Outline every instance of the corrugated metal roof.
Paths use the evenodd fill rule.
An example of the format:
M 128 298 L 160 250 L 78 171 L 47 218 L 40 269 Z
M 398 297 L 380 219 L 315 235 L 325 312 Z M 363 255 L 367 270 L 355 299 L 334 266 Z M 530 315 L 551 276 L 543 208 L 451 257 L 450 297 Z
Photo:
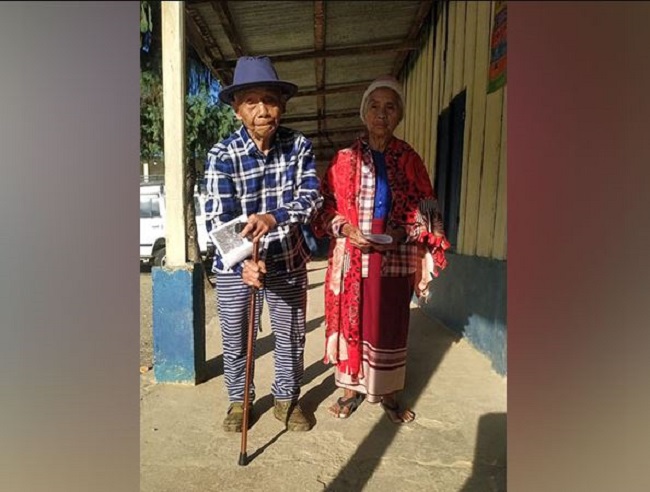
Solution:
M 271 57 L 280 77 L 299 85 L 299 94 L 288 102 L 285 124 L 308 135 L 312 139 L 320 165 L 325 165 L 336 149 L 352 141 L 362 124 L 358 114 L 361 96 L 368 83 L 379 75 L 389 73 L 398 76 L 410 51 L 417 50 L 419 34 L 430 17 L 433 0 L 367 1 L 207 1 L 186 1 L 189 41 L 225 86 L 231 84 L 234 65 L 240 55 L 267 55 Z

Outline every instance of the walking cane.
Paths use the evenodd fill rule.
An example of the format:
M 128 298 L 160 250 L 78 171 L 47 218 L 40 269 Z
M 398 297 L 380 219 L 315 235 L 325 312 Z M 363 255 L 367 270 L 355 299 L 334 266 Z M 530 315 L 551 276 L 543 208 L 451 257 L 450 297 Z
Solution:
M 253 339 L 255 328 L 255 319 L 256 299 L 257 289 L 253 286 L 251 290 L 249 316 L 247 350 L 245 380 L 244 407 L 242 431 L 241 448 L 238 465 L 243 466 L 248 465 L 246 448 L 247 446 L 247 435 L 249 416 L 249 391 L 251 380 L 253 352 Z M 258 257 L 259 242 L 255 241 L 253 244 L 252 261 L 257 263 Z

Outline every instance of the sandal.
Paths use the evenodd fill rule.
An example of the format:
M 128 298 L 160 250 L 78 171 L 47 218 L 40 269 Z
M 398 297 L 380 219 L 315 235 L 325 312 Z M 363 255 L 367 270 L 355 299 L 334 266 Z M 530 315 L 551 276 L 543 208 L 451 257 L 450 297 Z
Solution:
M 409 423 L 415 421 L 415 414 L 412 410 L 408 409 L 401 409 L 399 404 L 394 400 L 390 403 L 386 402 L 383 398 L 381 401 L 381 405 L 389 419 L 396 424 Z
M 343 419 L 349 417 L 360 405 L 364 398 L 363 394 L 358 393 L 354 396 L 346 399 L 343 397 L 339 397 L 334 405 L 329 410 L 331 414 L 335 417 Z M 333 411 L 332 408 L 337 405 L 337 409 Z M 346 413 L 342 413 L 344 409 L 348 409 Z M 336 414 L 332 413 L 336 410 Z

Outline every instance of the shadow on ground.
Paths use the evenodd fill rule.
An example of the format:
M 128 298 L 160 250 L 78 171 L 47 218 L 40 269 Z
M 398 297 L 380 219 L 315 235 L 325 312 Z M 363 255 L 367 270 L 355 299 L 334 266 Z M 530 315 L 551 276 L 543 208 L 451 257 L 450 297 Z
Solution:
M 472 474 L 458 492 L 483 492 L 487 490 L 501 492 L 507 491 L 507 417 L 505 413 L 488 413 L 480 417 L 478 424 L 477 438 Z
M 334 383 L 334 376 L 332 374 L 317 386 L 309 390 L 300 400 L 300 404 L 306 415 L 312 422 L 312 427 L 317 424 L 315 414 L 317 407 L 337 389 Z M 303 378 L 302 385 L 306 385 L 327 371 L 331 370 L 331 366 L 325 364 L 321 361 L 317 361 L 311 365 L 305 370 Z M 274 401 L 272 394 L 268 394 L 257 400 L 254 405 L 255 420 L 257 421 L 264 414 L 272 409 Z M 285 428 L 268 442 L 252 453 L 248 458 L 249 463 L 264 452 L 267 448 L 276 442 L 287 430 Z
M 400 396 L 400 401 L 409 406 L 414 406 L 421 394 L 451 346 L 458 338 L 440 325 L 431 321 L 418 308 L 412 308 L 408 348 L 406 387 Z M 352 490 L 362 490 L 379 465 L 384 454 L 397 434 L 399 427 L 383 416 L 359 445 L 356 451 L 339 473 L 324 490 L 328 492 L 340 492 Z

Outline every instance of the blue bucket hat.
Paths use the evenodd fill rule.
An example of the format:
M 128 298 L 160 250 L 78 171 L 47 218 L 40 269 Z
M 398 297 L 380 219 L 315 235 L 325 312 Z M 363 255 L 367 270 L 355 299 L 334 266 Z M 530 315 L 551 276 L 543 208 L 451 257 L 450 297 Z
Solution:
M 219 94 L 219 97 L 222 102 L 231 105 L 233 101 L 235 92 L 245 89 L 261 86 L 278 87 L 288 100 L 296 93 L 298 88 L 295 84 L 288 82 L 279 80 L 277 73 L 269 57 L 265 56 L 259 56 L 257 57 L 242 57 L 237 60 L 232 85 L 222 89 Z

